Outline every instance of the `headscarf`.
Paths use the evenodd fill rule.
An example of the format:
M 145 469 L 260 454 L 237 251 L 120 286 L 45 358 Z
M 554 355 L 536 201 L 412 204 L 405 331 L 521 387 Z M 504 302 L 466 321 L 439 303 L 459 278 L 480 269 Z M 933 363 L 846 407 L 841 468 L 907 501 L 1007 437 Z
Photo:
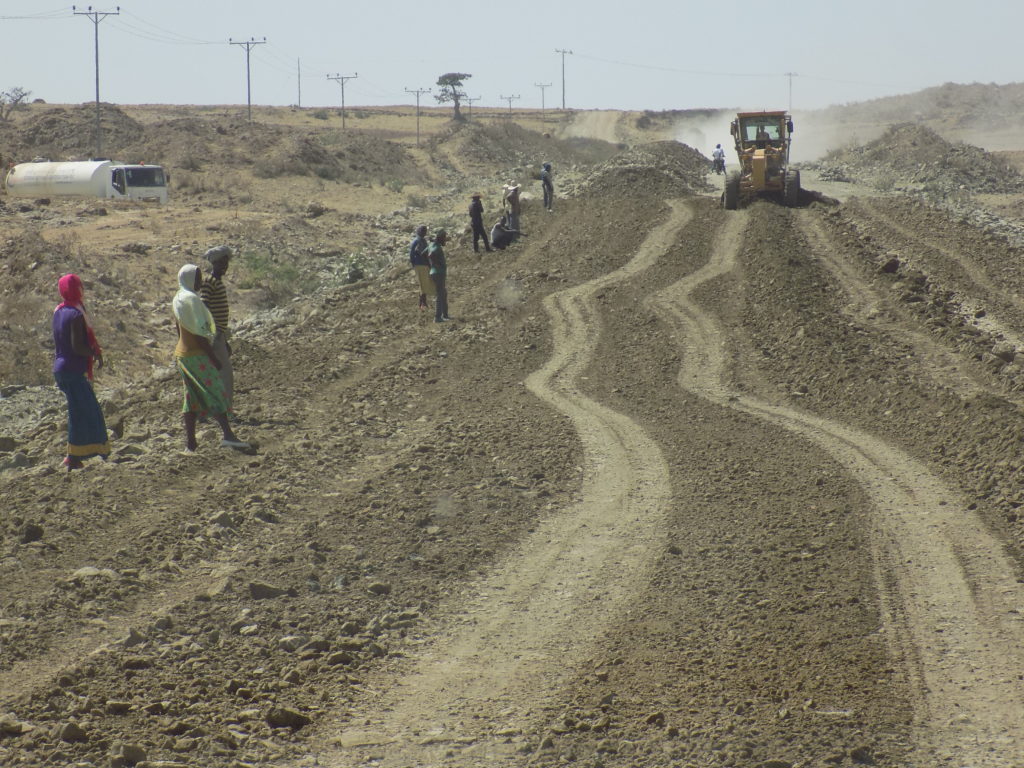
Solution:
M 102 352 L 90 323 L 82 301 L 84 288 L 81 278 L 72 272 L 61 277 L 58 282 L 58 291 L 63 300 L 55 309 L 55 313 L 65 307 L 77 309 L 82 315 L 86 330 L 86 342 L 94 356 L 99 356 Z M 90 382 L 93 378 L 93 357 L 89 357 L 87 361 L 87 376 Z
M 181 326 L 195 335 L 205 337 L 211 341 L 215 338 L 215 325 L 213 317 L 198 293 L 194 291 L 198 266 L 191 264 L 186 264 L 179 271 L 178 275 L 179 289 L 173 300 L 173 309 L 175 317 Z

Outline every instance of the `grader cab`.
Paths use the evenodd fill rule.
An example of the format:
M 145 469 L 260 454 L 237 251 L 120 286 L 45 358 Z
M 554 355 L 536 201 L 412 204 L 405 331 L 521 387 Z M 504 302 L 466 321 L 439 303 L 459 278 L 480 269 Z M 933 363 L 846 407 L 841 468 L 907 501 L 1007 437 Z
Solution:
M 723 202 L 725 209 L 734 210 L 758 196 L 766 196 L 778 198 L 788 207 L 797 206 L 800 195 L 800 175 L 798 170 L 788 168 L 793 121 L 785 111 L 739 112 L 731 127 L 741 170 L 732 172 L 726 180 Z

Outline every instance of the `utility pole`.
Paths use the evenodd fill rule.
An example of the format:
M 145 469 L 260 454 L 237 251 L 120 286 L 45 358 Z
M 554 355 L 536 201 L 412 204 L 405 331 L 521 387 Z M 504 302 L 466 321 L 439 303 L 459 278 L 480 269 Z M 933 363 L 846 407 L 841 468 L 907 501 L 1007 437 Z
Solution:
M 798 75 L 794 72 L 788 72 L 783 74 L 788 77 L 789 83 L 789 103 L 788 110 L 791 116 L 792 112 L 792 87 L 793 77 Z
M 88 16 L 94 24 L 95 75 L 95 105 L 96 109 L 95 122 L 95 135 L 96 157 L 102 157 L 102 138 L 100 116 L 99 45 L 98 31 L 100 21 L 111 15 L 119 15 L 119 5 L 114 12 L 108 12 L 94 11 L 92 6 L 88 6 L 87 11 L 78 12 L 73 4 L 72 9 L 74 15 Z
M 564 49 L 557 49 L 554 51 L 562 56 L 562 65 L 561 69 L 562 75 L 562 110 L 566 110 L 565 89 L 565 54 L 573 55 L 573 51 Z
M 419 146 L 420 138 L 420 99 L 421 95 L 431 92 L 431 88 L 411 90 L 405 87 L 406 92 L 415 94 L 416 98 L 416 142 Z
M 498 96 L 502 100 L 507 100 L 509 103 L 509 117 L 512 117 L 512 100 L 517 100 L 521 97 L 518 95 L 514 95 L 512 96 Z
M 257 41 L 253 37 L 248 41 L 236 42 L 229 38 L 229 45 L 239 45 L 245 47 L 246 57 L 247 81 L 247 96 L 248 118 L 249 122 L 252 122 L 251 109 L 251 78 L 250 57 L 251 49 L 257 45 L 266 43 L 265 36 L 261 41 Z
M 541 117 L 542 122 L 544 121 L 545 103 L 545 91 L 546 87 L 550 87 L 552 84 L 535 83 L 535 86 L 541 89 L 542 102 Z
M 345 89 L 345 81 L 352 79 L 357 78 L 359 74 L 355 73 L 350 76 L 342 76 L 339 74 L 332 76 L 328 75 L 326 79 L 337 81 L 341 87 L 341 103 L 342 125 L 343 130 L 345 130 L 345 121 L 346 117 L 345 108 L 345 97 L 344 93 Z
M 298 94 L 297 101 L 297 107 L 301 110 L 301 60 L 299 57 L 297 60 L 297 90 Z
M 479 96 L 471 98 L 467 96 L 462 99 L 466 101 L 469 106 L 467 113 L 467 119 L 471 117 L 472 103 L 480 100 L 482 97 Z

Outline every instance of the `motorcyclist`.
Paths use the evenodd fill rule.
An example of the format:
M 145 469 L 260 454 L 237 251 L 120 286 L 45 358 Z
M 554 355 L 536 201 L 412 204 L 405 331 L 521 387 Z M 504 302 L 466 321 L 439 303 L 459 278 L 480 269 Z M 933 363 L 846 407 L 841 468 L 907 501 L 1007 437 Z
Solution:
M 719 143 L 713 151 L 712 156 L 714 169 L 716 173 L 724 173 L 725 167 L 725 152 L 720 143 Z

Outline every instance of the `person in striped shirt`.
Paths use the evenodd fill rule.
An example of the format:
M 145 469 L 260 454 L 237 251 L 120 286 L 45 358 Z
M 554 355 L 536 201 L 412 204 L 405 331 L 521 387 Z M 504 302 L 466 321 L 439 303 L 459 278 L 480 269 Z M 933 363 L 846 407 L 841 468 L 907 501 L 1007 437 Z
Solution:
M 210 249 L 203 255 L 210 264 L 212 270 L 202 283 L 200 293 L 202 300 L 210 311 L 215 321 L 216 333 L 212 346 L 217 357 L 222 363 L 220 374 L 224 387 L 229 413 L 233 402 L 233 370 L 231 360 L 231 348 L 229 342 L 229 306 L 225 287 L 222 278 L 227 272 L 232 254 L 232 249 L 224 244 Z

